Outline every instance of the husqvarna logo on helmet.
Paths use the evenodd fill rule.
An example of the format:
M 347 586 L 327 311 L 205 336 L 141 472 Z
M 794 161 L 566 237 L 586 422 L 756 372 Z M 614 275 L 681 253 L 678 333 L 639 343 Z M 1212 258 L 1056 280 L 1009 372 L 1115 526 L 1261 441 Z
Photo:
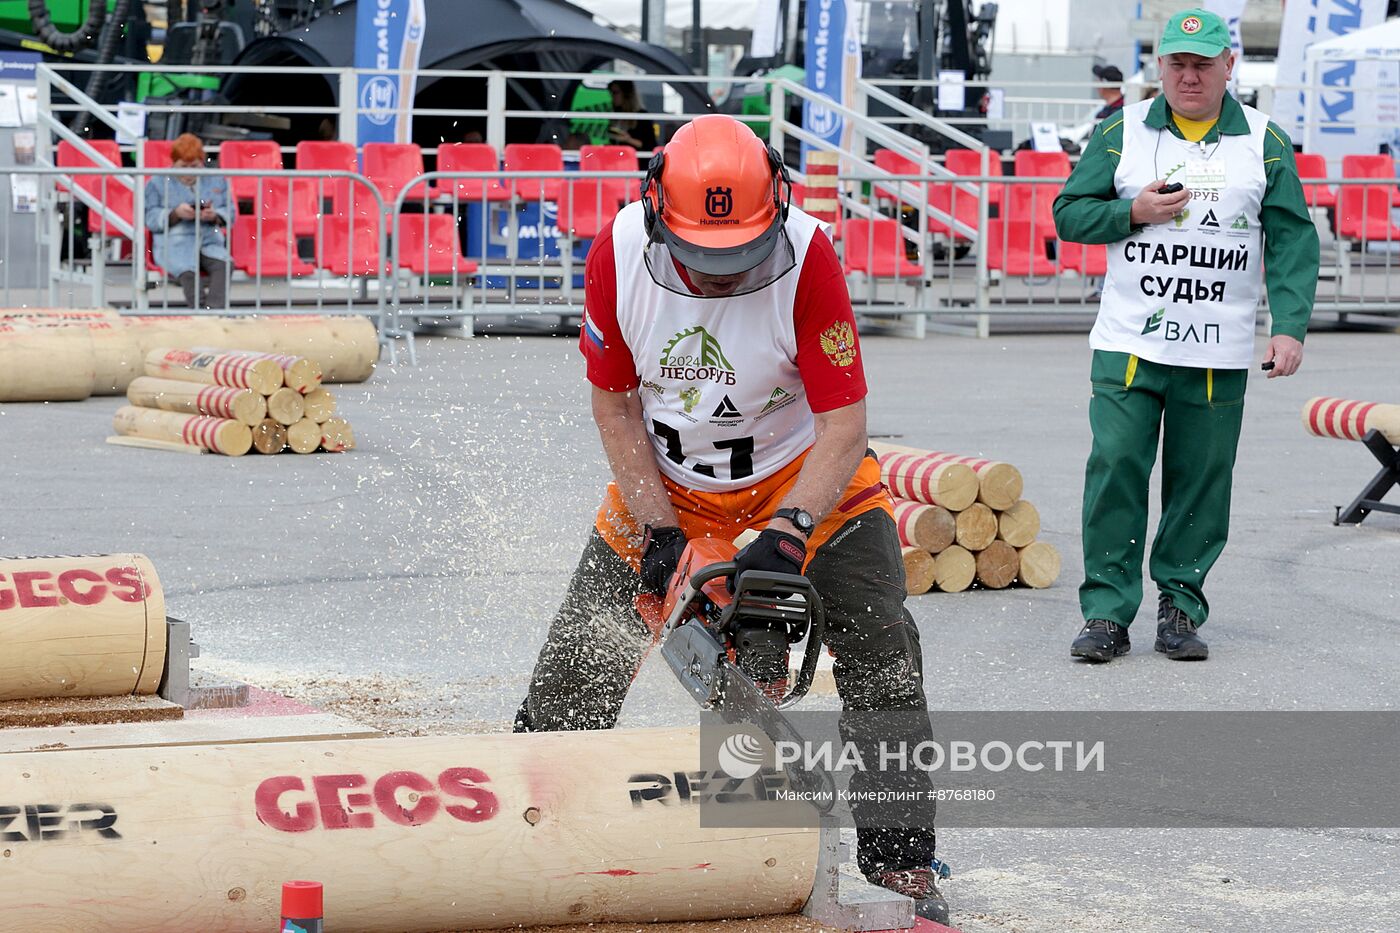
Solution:
M 725 218 L 732 212 L 732 188 L 715 186 L 707 188 L 706 194 L 705 209 L 709 216 L 715 218 Z

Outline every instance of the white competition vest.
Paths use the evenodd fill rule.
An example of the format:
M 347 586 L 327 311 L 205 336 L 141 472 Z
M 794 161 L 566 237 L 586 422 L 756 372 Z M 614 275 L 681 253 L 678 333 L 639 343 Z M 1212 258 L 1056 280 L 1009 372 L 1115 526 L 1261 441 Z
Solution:
M 1169 130 L 1155 130 L 1144 124 L 1151 100 L 1123 108 L 1123 148 L 1114 180 L 1119 198 L 1130 200 L 1157 177 L 1184 184 L 1193 195 L 1182 215 L 1167 223 L 1149 225 L 1128 238 L 1108 246 L 1109 259 L 1100 310 L 1090 337 L 1091 348 L 1129 353 L 1159 364 L 1228 369 L 1248 368 L 1252 362 L 1256 311 L 1261 292 L 1262 252 L 1259 213 L 1267 182 L 1263 158 L 1267 117 L 1251 107 L 1242 106 L 1250 127 L 1249 135 L 1221 135 L 1217 145 L 1182 141 Z
M 659 467 L 663 474 L 685 487 L 716 493 L 750 487 L 793 461 L 816 440 L 814 421 L 796 362 L 797 348 L 794 321 L 795 296 L 808 244 L 823 228 L 818 220 L 792 207 L 785 227 L 794 249 L 796 266 L 772 284 L 751 294 L 725 298 L 686 297 L 656 284 L 642 256 L 647 243 L 641 202 L 632 202 L 614 219 L 612 240 L 617 276 L 617 319 L 621 335 L 632 354 L 641 382 L 638 391 Z

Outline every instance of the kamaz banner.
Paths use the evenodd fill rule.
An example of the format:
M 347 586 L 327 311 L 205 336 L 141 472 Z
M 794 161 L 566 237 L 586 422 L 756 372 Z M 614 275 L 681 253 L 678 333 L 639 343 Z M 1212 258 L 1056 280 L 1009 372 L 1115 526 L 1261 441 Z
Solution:
M 406 142 L 411 140 L 411 115 L 421 48 L 425 32 L 426 15 L 424 0 L 357 0 L 354 66 L 358 69 L 356 142 Z
M 805 84 L 810 89 L 841 105 L 850 106 L 855 97 L 855 85 L 861 74 L 861 47 L 858 16 L 860 11 L 849 0 L 806 0 Z M 835 145 L 849 149 L 851 128 L 842 116 L 831 108 L 808 101 L 804 103 L 803 127 L 809 132 Z
M 1278 47 L 1276 80 L 1279 85 L 1271 118 L 1297 142 L 1304 140 L 1304 88 L 1310 81 L 1305 60 L 1305 52 L 1311 45 L 1379 24 L 1386 17 L 1387 0 L 1289 0 L 1285 5 Z M 1327 75 L 1326 83 L 1350 87 L 1353 83 L 1355 67 Z

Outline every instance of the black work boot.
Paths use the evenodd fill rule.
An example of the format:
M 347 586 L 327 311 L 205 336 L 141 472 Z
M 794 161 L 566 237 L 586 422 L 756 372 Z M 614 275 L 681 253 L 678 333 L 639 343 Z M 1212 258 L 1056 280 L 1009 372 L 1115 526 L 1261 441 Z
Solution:
M 1154 649 L 1165 654 L 1171 660 L 1206 660 L 1208 656 L 1208 646 L 1197 633 L 1197 626 L 1184 611 L 1176 607 L 1169 596 L 1163 594 L 1159 599 L 1158 626 Z
M 1086 622 L 1079 634 L 1072 643 L 1071 655 L 1094 662 L 1106 662 L 1115 657 L 1126 655 L 1130 650 L 1130 642 L 1127 628 L 1110 620 L 1093 619 Z
M 936 874 L 931 867 L 917 867 L 913 869 L 880 871 L 867 876 L 867 880 L 871 883 L 910 898 L 914 901 L 915 913 L 919 917 L 946 925 L 949 918 L 949 906 L 936 885 Z

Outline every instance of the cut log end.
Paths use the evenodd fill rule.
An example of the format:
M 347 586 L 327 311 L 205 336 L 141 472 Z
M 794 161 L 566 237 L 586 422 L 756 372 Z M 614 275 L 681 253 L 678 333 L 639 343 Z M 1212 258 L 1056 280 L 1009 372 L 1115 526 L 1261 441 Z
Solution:
M 1019 568 L 1019 557 L 1015 548 L 1004 541 L 995 540 L 976 555 L 976 575 L 979 582 L 988 589 L 1001 589 L 1011 584 L 1016 578 Z
M 304 416 L 322 424 L 335 415 L 337 407 L 335 398 L 332 392 L 322 387 L 318 387 L 307 393 L 304 397 Z
M 979 551 L 985 548 L 995 540 L 998 532 L 998 523 L 996 514 L 986 505 L 977 501 L 956 515 L 956 543 L 970 551 Z
M 1033 542 L 1040 532 L 1041 524 L 1039 513 L 1035 506 L 1025 500 L 1019 500 L 998 515 L 998 537 L 1014 548 L 1023 547 Z
M 935 556 L 935 584 L 942 592 L 960 592 L 970 587 L 976 575 L 976 561 L 972 553 L 960 545 L 953 544 Z
M 305 418 L 304 407 L 304 399 L 295 389 L 285 387 L 275 390 L 267 399 L 267 409 L 268 415 L 281 424 L 290 426 Z
M 322 438 L 322 426 L 308 418 L 304 418 L 294 424 L 287 427 L 287 445 L 294 452 L 298 454 L 309 454 L 314 452 L 320 447 Z
M 911 595 L 923 594 L 931 589 L 935 581 L 936 571 L 935 558 L 924 549 L 907 546 L 901 549 L 906 578 L 906 592 Z
M 321 425 L 321 448 L 328 452 L 341 452 L 352 449 L 355 445 L 354 435 L 350 423 L 343 418 L 331 418 Z
M 1024 585 L 1034 588 L 1046 588 L 1052 585 L 1058 577 L 1061 569 L 1061 557 L 1057 549 L 1049 543 L 1037 541 L 1018 550 L 1020 564 L 1018 578 Z
M 272 418 L 266 418 L 252 429 L 252 436 L 253 448 L 260 454 L 269 455 L 281 453 L 287 445 L 287 428 Z

